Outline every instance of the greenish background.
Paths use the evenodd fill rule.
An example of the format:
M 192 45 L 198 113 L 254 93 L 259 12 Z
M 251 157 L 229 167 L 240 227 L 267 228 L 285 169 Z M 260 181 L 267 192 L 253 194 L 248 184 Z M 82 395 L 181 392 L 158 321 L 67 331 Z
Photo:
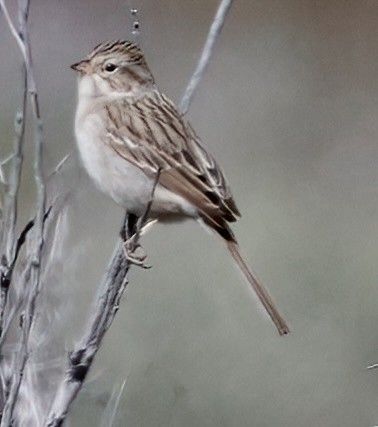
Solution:
M 293 333 L 281 339 L 261 309 L 220 241 L 193 222 L 169 226 L 157 226 L 142 240 L 153 268 L 145 271 L 134 267 L 119 313 L 100 350 L 86 387 L 72 409 L 71 426 L 101 426 L 101 417 L 113 387 L 127 380 L 121 399 L 116 426 L 157 426 L 351 427 L 374 426 L 378 421 L 378 371 L 366 371 L 368 365 L 378 361 L 377 311 L 378 187 L 378 78 L 378 5 L 377 1 L 305 0 L 235 0 L 209 68 L 201 84 L 188 115 L 198 133 L 226 171 L 242 216 L 234 228 L 247 259 L 273 294 Z M 74 147 L 73 120 L 76 101 L 76 77 L 68 65 L 80 59 L 97 44 L 108 39 L 130 37 L 130 6 L 138 7 L 141 24 L 141 43 L 160 89 L 177 102 L 193 70 L 217 6 L 217 0 L 154 0 L 114 1 L 32 0 L 31 27 L 34 65 L 44 124 L 48 171 Z M 78 339 L 116 239 L 123 212 L 96 189 L 76 163 L 71 168 L 66 185 L 74 187 L 65 216 L 62 241 L 50 288 L 59 317 L 60 354 L 71 349 Z M 0 97 L 1 155 L 7 154 L 13 137 L 12 120 L 20 98 L 20 56 L 2 17 L 0 21 Z M 30 218 L 34 192 L 30 167 L 24 176 L 22 193 L 22 218 Z M 31 148 L 29 139 L 27 153 L 30 163 Z

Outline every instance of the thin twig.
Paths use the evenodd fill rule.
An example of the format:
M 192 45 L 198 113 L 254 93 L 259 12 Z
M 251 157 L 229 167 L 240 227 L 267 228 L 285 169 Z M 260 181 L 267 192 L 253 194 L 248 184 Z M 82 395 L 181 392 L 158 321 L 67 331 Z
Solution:
M 43 220 L 45 224 L 44 229 L 45 239 L 46 241 L 47 232 L 51 227 L 52 224 L 61 212 L 72 192 L 68 191 L 66 192 L 58 192 L 49 205 L 44 215 Z M 15 252 L 12 263 L 9 268 L 7 277 L 2 278 L 4 284 L 11 284 L 13 272 L 16 269 L 19 256 L 21 249 L 25 243 L 28 236 L 30 236 L 31 232 L 35 224 L 35 217 L 34 219 L 29 220 L 20 233 L 15 243 Z M 24 303 L 24 299 L 21 299 L 18 304 L 13 304 L 8 310 L 6 320 L 3 324 L 2 334 L 0 336 L 0 349 L 5 341 L 8 330 L 15 316 L 19 311 Z M 21 278 L 18 276 L 18 283 L 29 283 L 31 267 L 30 262 L 22 272 Z M 63 164 L 68 158 L 70 155 L 69 153 L 54 169 L 47 178 L 50 179 L 58 174 L 62 170 Z
M 2 11 L 6 21 L 11 31 L 11 32 L 17 43 L 23 56 L 24 61 L 25 65 L 28 61 L 27 54 L 24 41 L 23 40 L 20 34 L 17 30 L 11 18 L 4 0 L 0 0 L 0 10 Z
M 118 409 L 121 399 L 127 380 L 127 378 L 126 377 L 117 391 L 115 387 L 114 389 L 108 403 L 109 411 L 105 410 L 104 415 L 102 426 L 103 427 L 113 427 L 116 420 Z
M 0 0 L 0 5 L 13 35 L 17 42 L 23 55 L 26 71 L 28 92 L 30 96 L 34 120 L 36 124 L 35 143 L 34 170 L 34 174 L 37 190 L 37 199 L 36 214 L 33 238 L 32 252 L 27 264 L 26 270 L 30 270 L 30 280 L 25 289 L 27 292 L 27 302 L 21 324 L 22 330 L 22 339 L 19 350 L 16 357 L 16 371 L 13 376 L 12 381 L 4 407 L 1 423 L 1 427 L 9 426 L 12 423 L 13 413 L 24 374 L 25 367 L 29 356 L 29 343 L 31 330 L 33 325 L 36 306 L 36 301 L 40 291 L 40 286 L 42 251 L 44 240 L 44 220 L 46 196 L 45 191 L 45 183 L 43 171 L 42 153 L 43 143 L 42 135 L 43 130 L 32 64 L 29 33 L 27 24 L 29 14 L 30 0 L 19 0 L 19 10 L 20 32 L 17 32 L 7 10 L 4 0 Z
M 35 219 L 31 219 L 24 227 L 17 239 L 16 244 L 16 249 L 15 256 L 11 265 L 9 269 L 9 276 L 3 279 L 9 284 L 12 280 L 12 276 L 15 269 L 19 254 L 23 245 L 25 244 L 27 236 L 28 236 L 33 228 L 35 223 Z M 7 333 L 16 313 L 18 312 L 22 305 L 22 300 L 15 306 L 11 307 L 7 314 L 6 319 L 2 326 L 2 333 L 0 336 L 0 348 L 1 348 L 6 339 Z M 29 263 L 28 266 L 24 269 L 22 277 L 21 283 L 29 283 L 31 267 Z M 45 214 L 44 219 L 44 223 L 49 219 L 53 220 L 55 215 L 51 215 L 52 209 L 52 205 L 50 205 Z
M 138 220 L 134 236 L 128 236 L 129 240 L 133 239 L 133 246 L 130 250 L 135 250 L 142 233 L 144 226 L 147 224 L 152 205 L 154 198 L 155 193 L 160 177 L 161 172 L 161 168 L 158 168 L 156 174 L 154 182 L 149 199 L 147 203 L 146 208 L 142 216 Z
M 23 88 L 23 95 L 21 111 L 16 114 L 15 127 L 15 132 L 16 136 L 14 144 L 14 152 L 12 158 L 12 162 L 9 181 L 5 191 L 4 218 L 0 237 L 1 247 L 0 286 L 0 338 L 2 333 L 4 312 L 7 301 L 7 297 L 10 283 L 11 267 L 14 263 L 15 251 L 15 229 L 17 221 L 18 196 L 20 185 L 24 154 L 25 121 L 27 102 L 27 81 L 26 68 L 24 65 Z
M 52 172 L 48 174 L 46 181 L 48 181 L 60 172 L 66 164 L 67 161 L 71 158 L 72 154 L 72 152 L 71 152 L 66 155 L 63 158 L 56 166 L 52 171 Z
M 4 314 L 8 299 L 8 295 L 14 263 L 16 248 L 15 229 L 17 221 L 18 196 L 19 192 L 23 162 L 24 154 L 25 128 L 25 121 L 27 106 L 27 69 L 25 61 L 25 50 L 21 38 L 14 25 L 11 19 L 6 6 L 4 0 L 0 0 L 0 8 L 12 33 L 21 49 L 24 62 L 23 68 L 22 89 L 23 96 L 21 106 L 21 111 L 16 114 L 15 123 L 15 137 L 9 181 L 5 183 L 4 208 L 3 207 L 0 235 L 0 251 L 1 255 L 0 272 L 0 339 L 2 342 L 4 323 Z M 7 403 L 10 402 L 8 406 L 9 411 L 1 416 L 1 422 L 4 418 L 4 426 L 10 425 L 15 399 L 8 392 L 13 388 L 8 379 L 4 377 L 4 371 L 1 370 L 2 397 L 3 403 L 5 400 L 4 411 Z
M 3 168 L 5 166 L 13 160 L 15 153 L 13 152 L 7 156 L 2 160 L 0 162 L 0 183 L 4 185 L 2 186 L 8 186 L 8 183 L 4 173 Z
M 378 368 L 378 364 L 377 363 L 367 366 L 366 370 L 367 368 L 367 370 L 376 369 Z
M 214 49 L 215 43 L 219 35 L 232 4 L 233 0 L 222 0 L 219 6 L 216 14 L 209 31 L 206 41 L 194 72 L 187 86 L 180 103 L 179 107 L 183 114 L 186 114 L 189 108 L 194 95 L 194 93 L 210 61 Z

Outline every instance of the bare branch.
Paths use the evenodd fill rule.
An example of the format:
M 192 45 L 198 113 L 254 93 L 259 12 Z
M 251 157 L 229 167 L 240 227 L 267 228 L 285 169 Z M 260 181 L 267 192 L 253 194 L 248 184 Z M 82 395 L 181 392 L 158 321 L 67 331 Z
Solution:
M 67 415 L 70 406 L 83 384 L 96 354 L 100 347 L 103 338 L 106 332 L 112 323 L 119 308 L 120 301 L 124 291 L 128 283 L 127 278 L 127 274 L 130 267 L 130 262 L 126 259 L 123 248 L 123 242 L 119 242 L 109 264 L 106 276 L 101 286 L 102 290 L 97 299 L 97 304 L 94 317 L 91 321 L 88 330 L 77 347 L 69 356 L 69 367 L 62 382 L 57 392 L 48 417 L 46 427 L 56 427 L 61 426 Z M 153 200 L 155 191 L 160 175 L 160 169 L 158 169 L 152 188 L 150 197 L 144 213 L 138 222 L 132 221 L 131 216 L 126 215 L 125 223 L 121 232 L 128 240 L 132 235 L 134 238 L 133 243 L 137 246 L 139 239 L 141 230 L 148 217 Z
M 14 152 L 12 156 L 12 164 L 9 181 L 5 191 L 4 216 L 3 223 L 1 229 L 1 255 L 0 278 L 0 338 L 2 334 L 4 310 L 7 302 L 7 298 L 12 271 L 14 264 L 16 248 L 15 230 L 17 219 L 18 195 L 20 184 L 23 161 L 24 153 L 25 117 L 26 113 L 27 95 L 27 90 L 26 73 L 24 73 L 23 84 L 23 91 L 22 112 L 17 114 L 15 126 L 16 136 L 14 146 Z
M 186 114 L 189 108 L 194 95 L 194 93 L 210 61 L 216 41 L 219 35 L 232 4 L 233 0 L 222 0 L 219 6 L 215 17 L 210 28 L 208 35 L 196 68 L 187 86 L 179 106 L 183 114 Z
M 367 370 L 376 369 L 378 368 L 378 364 L 376 363 L 371 365 L 370 365 L 366 367 Z
M 127 381 L 126 377 L 121 385 L 122 386 L 115 386 L 112 393 L 104 412 L 103 421 L 101 424 L 102 427 L 113 427 L 116 420 L 117 413 L 121 398 Z
M 15 256 L 17 244 L 15 237 L 15 230 L 17 219 L 18 195 L 20 184 L 24 153 L 25 120 L 27 105 L 27 68 L 25 64 L 25 49 L 19 33 L 17 31 L 11 19 L 6 6 L 4 0 L 0 0 L 0 10 L 2 11 L 8 25 L 21 50 L 24 63 L 22 90 L 23 95 L 22 102 L 21 111 L 16 114 L 15 125 L 15 135 L 14 150 L 12 156 L 12 161 L 9 179 L 5 187 L 5 194 L 4 207 L 0 234 L 1 254 L 0 277 L 0 340 L 3 341 L 4 313 L 8 298 L 8 293 L 15 261 Z M 4 408 L 8 402 L 7 413 L 3 413 L 4 425 L 10 425 L 13 409 L 15 402 L 15 397 L 9 394 L 6 402 Z M 2 369 L 1 374 L 1 384 L 10 384 L 4 377 L 4 373 Z M 7 394 L 7 388 L 2 387 L 3 392 Z
M 9 391 L 4 407 L 1 423 L 1 427 L 11 425 L 14 409 L 21 384 L 25 368 L 29 355 L 29 340 L 34 318 L 37 297 L 40 291 L 40 280 L 42 251 L 44 239 L 44 226 L 45 202 L 46 198 L 42 159 L 42 150 L 43 146 L 42 133 L 43 132 L 32 64 L 29 35 L 27 23 L 29 14 L 30 0 L 19 0 L 19 10 L 20 32 L 17 32 L 6 7 L 4 0 L 1 0 L 0 5 L 11 31 L 17 42 L 23 55 L 26 71 L 26 86 L 30 95 L 34 121 L 36 125 L 35 143 L 34 174 L 37 190 L 37 198 L 36 215 L 33 233 L 33 248 L 27 263 L 26 271 L 30 271 L 30 275 L 29 282 L 25 288 L 25 292 L 27 292 L 27 301 L 25 312 L 21 317 L 22 339 L 19 350 L 17 354 L 15 367 L 16 371 L 13 376 Z
M 6 177 L 5 179 L 5 174 L 2 168 L 12 161 L 15 155 L 13 152 L 7 156 L 2 160 L 0 162 L 0 183 L 7 187 L 8 183 Z
M 72 152 L 70 152 L 59 162 L 53 170 L 47 177 L 47 181 L 48 181 L 60 172 L 62 172 L 61 171 L 66 163 L 71 157 L 72 156 Z
M 31 282 L 29 285 L 31 289 L 29 302 L 26 309 L 25 320 L 23 327 L 25 339 L 25 353 L 28 354 L 28 343 L 30 331 L 33 323 L 35 310 L 35 304 L 40 288 L 40 278 L 42 251 L 44 240 L 44 222 L 46 198 L 45 185 L 45 181 L 43 169 L 43 126 L 41 118 L 32 62 L 30 39 L 27 25 L 30 5 L 30 0 L 19 0 L 19 8 L 21 31 L 22 39 L 24 43 L 26 54 L 26 63 L 28 87 L 28 91 L 30 95 L 34 122 L 36 126 L 34 142 L 34 175 L 37 192 L 37 201 L 35 223 L 33 232 L 33 250 L 31 262 Z
M 0 0 L 0 9 L 3 13 L 4 16 L 13 36 L 15 39 L 18 45 L 23 56 L 24 62 L 27 63 L 28 61 L 27 54 L 24 42 L 20 34 L 17 30 L 11 18 L 6 5 L 5 0 Z
M 65 377 L 57 391 L 54 401 L 52 405 L 46 426 L 51 427 L 56 427 L 61 426 L 67 415 L 70 406 L 82 386 L 95 355 L 100 345 L 106 331 L 110 326 L 119 307 L 119 303 L 123 292 L 127 285 L 126 275 L 128 271 L 129 267 L 128 263 L 123 253 L 121 241 L 117 246 L 108 268 L 107 274 L 101 286 L 102 290 L 98 298 L 98 303 L 95 316 L 91 323 L 89 330 L 75 350 L 69 355 L 69 366 Z

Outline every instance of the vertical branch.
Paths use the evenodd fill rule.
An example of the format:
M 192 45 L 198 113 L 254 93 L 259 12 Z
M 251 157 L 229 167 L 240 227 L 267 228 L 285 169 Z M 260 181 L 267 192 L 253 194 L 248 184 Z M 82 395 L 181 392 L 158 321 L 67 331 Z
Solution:
M 14 262 L 16 237 L 15 239 L 15 228 L 17 220 L 18 195 L 20 184 L 24 154 L 25 121 L 26 117 L 27 97 L 27 76 L 26 67 L 24 63 L 23 70 L 23 78 L 22 91 L 23 95 L 21 109 L 16 115 L 15 122 L 15 135 L 14 150 L 10 172 L 9 183 L 6 187 L 5 192 L 4 214 L 2 226 L 0 232 L 0 250 L 1 254 L 0 271 L 0 336 L 1 338 L 3 327 L 3 319 Z M 19 39 L 19 36 L 12 22 L 4 3 L 4 0 L 0 0 L 0 7 L 12 31 L 12 34 L 16 34 Z
M 22 331 L 22 339 L 16 357 L 15 370 L 13 374 L 9 390 L 4 407 L 1 422 L 1 427 L 12 425 L 13 414 L 29 353 L 29 342 L 31 330 L 33 325 L 37 299 L 40 289 L 41 266 L 44 230 L 44 216 L 46 200 L 42 155 L 43 145 L 42 134 L 43 130 L 32 64 L 28 26 L 28 20 L 30 4 L 30 0 L 19 0 L 18 6 L 20 26 L 21 31 L 17 32 L 9 14 L 4 0 L 0 0 L 0 5 L 10 29 L 20 48 L 24 61 L 26 72 L 26 85 L 30 98 L 34 120 L 36 128 L 34 143 L 34 175 L 37 191 L 36 214 L 30 252 L 25 270 L 30 273 L 29 279 L 25 284 L 25 292 L 27 296 L 25 311 L 21 317 L 20 324 Z
M 25 118 L 26 114 L 27 92 L 26 71 L 24 66 L 23 87 L 23 94 L 22 107 L 20 112 L 16 114 L 15 125 L 15 130 L 16 136 L 14 146 L 14 153 L 12 160 L 9 183 L 6 189 L 4 209 L 4 218 L 2 226 L 2 235 L 0 236 L 1 246 L 0 281 L 0 337 L 2 336 L 3 330 L 4 312 L 7 301 L 9 287 L 13 270 L 16 248 L 15 228 L 17 221 L 18 195 L 20 184 L 23 163 L 24 153 Z
M 15 229 L 17 221 L 18 198 L 24 155 L 25 127 L 27 104 L 27 74 L 25 62 L 25 51 L 22 47 L 23 65 L 22 92 L 23 94 L 21 107 L 21 111 L 16 114 L 15 123 L 15 132 L 14 151 L 12 159 L 9 182 L 5 187 L 5 193 L 4 214 L 1 226 L 0 245 L 0 252 L 1 256 L 0 265 L 0 342 L 3 338 L 4 318 L 4 314 L 8 298 L 8 293 L 12 277 L 16 254 L 16 244 Z M 12 33 L 16 38 L 18 44 L 21 48 L 21 40 L 19 34 L 14 26 L 4 2 L 4 0 L 0 0 L 0 9 L 3 13 L 10 29 Z M 9 398 L 9 381 L 6 377 L 2 369 L 0 375 L 2 387 L 2 402 Z M 8 417 L 5 413 L 5 425 L 9 425 L 11 421 L 11 415 L 13 411 L 13 405 L 11 405 Z
M 28 28 L 28 20 L 30 0 L 19 0 L 19 9 L 22 31 L 21 35 L 24 42 L 27 60 L 26 64 L 28 81 L 28 89 L 35 126 L 34 149 L 34 176 L 37 193 L 36 213 L 32 241 L 32 251 L 30 263 L 31 272 L 30 283 L 30 296 L 26 307 L 23 328 L 25 352 L 27 359 L 29 337 L 34 319 L 36 300 L 40 290 L 40 285 L 42 253 L 44 238 L 44 220 L 46 201 L 46 197 L 45 180 L 43 168 L 43 125 L 40 113 L 38 97 L 32 64 L 32 60 L 30 40 Z M 26 359 L 22 366 L 25 367 Z
M 186 88 L 180 103 L 179 107 L 183 114 L 186 114 L 189 108 L 194 95 L 194 93 L 210 61 L 214 49 L 215 43 L 219 35 L 232 4 L 233 0 L 221 0 L 221 1 L 214 19 L 211 25 L 206 41 L 194 72 Z

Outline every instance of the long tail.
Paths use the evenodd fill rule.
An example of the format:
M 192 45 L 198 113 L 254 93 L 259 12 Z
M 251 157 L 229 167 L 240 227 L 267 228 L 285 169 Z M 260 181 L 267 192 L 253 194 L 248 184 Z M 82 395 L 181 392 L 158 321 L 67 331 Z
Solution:
M 280 335 L 287 335 L 290 331 L 288 326 L 280 314 L 268 292 L 258 281 L 254 274 L 245 261 L 242 256 L 238 244 L 234 241 L 230 241 L 230 239 L 227 243 L 228 248 L 232 256 L 241 270 L 252 287 L 256 293 L 262 304 L 271 318 L 277 328 Z

